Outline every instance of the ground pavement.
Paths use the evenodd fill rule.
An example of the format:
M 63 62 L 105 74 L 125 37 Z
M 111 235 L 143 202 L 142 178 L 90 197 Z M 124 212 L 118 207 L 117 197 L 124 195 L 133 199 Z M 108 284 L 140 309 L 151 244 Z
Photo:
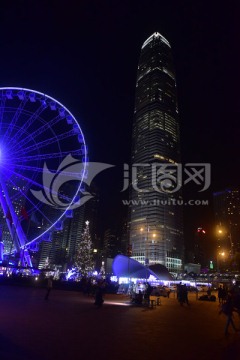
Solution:
M 240 354 L 240 334 L 230 329 L 231 334 L 228 338 L 224 337 L 225 316 L 218 314 L 218 303 L 197 301 L 195 294 L 190 294 L 190 306 L 180 306 L 172 293 L 169 298 L 162 298 L 162 305 L 153 309 L 131 306 L 129 304 L 129 298 L 124 295 L 106 295 L 103 307 L 99 309 L 93 305 L 93 298 L 85 296 L 79 292 L 52 290 L 48 301 L 44 301 L 45 289 L 37 288 L 29 288 L 1 285 L 0 290 L 0 360 L 60 360 L 85 359 L 126 360 L 171 359 L 175 357 L 186 360 L 223 359 L 237 359 Z M 239 317 L 235 314 L 235 323 L 240 327 Z

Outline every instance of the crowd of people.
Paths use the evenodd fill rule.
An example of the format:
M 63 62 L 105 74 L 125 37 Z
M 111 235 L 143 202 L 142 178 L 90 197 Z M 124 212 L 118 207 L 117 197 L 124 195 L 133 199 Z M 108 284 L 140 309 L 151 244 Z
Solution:
M 226 321 L 224 331 L 225 336 L 229 336 L 229 327 L 231 326 L 235 332 L 240 331 L 237 327 L 234 320 L 234 312 L 240 316 L 240 289 L 238 286 L 234 286 L 230 289 L 220 285 L 217 290 L 219 307 L 219 314 L 224 314 L 226 317 Z M 138 284 L 131 283 L 129 287 L 128 294 L 130 296 L 132 304 L 141 305 L 145 305 L 149 306 L 150 302 L 150 297 L 153 296 L 159 297 L 164 294 L 161 291 L 161 287 L 153 287 L 150 283 Z M 104 295 L 109 285 L 107 281 L 103 279 L 82 278 L 80 284 L 81 291 L 87 296 L 92 296 L 94 299 L 94 305 L 99 308 L 104 304 Z M 186 284 L 179 283 L 176 288 L 177 300 L 182 307 L 185 304 L 189 306 L 188 291 Z M 52 277 L 47 278 L 47 285 L 45 299 L 47 301 L 53 286 Z M 171 290 L 165 286 L 165 296 L 169 297 Z M 210 287 L 207 292 L 208 297 L 212 295 Z
M 128 294 L 130 297 L 132 303 L 138 305 L 144 305 L 148 306 L 150 303 L 150 298 L 151 296 L 156 297 L 164 296 L 165 297 L 169 297 L 171 292 L 170 288 L 169 288 L 165 286 L 153 286 L 149 283 L 148 282 L 144 283 L 136 284 L 132 283 L 129 285 Z

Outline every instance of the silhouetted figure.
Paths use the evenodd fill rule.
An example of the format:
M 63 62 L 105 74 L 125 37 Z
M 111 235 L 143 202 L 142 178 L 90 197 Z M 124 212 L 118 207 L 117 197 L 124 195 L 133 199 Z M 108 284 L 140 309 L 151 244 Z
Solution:
M 104 301 L 103 298 L 103 293 L 104 283 L 102 282 L 103 283 L 98 283 L 95 294 L 95 300 L 94 305 L 98 306 L 96 307 L 101 307 Z
M 150 296 L 152 292 L 153 288 L 149 283 L 146 284 L 145 297 L 144 295 L 145 300 L 149 303 Z
M 226 302 L 223 303 L 220 311 L 219 314 L 223 313 L 226 315 L 227 319 L 224 332 L 225 336 L 228 336 L 229 334 L 228 329 L 230 324 L 231 324 L 234 330 L 237 331 L 237 329 L 234 323 L 232 318 L 233 316 L 234 307 L 233 304 L 232 297 L 230 294 L 227 298 Z
M 177 298 L 181 306 L 182 305 L 183 305 L 184 300 L 184 296 L 183 287 L 182 283 L 179 283 L 177 286 Z
M 219 304 L 221 304 L 223 299 L 223 290 L 221 284 L 218 289 L 218 296 Z
M 139 292 L 136 297 L 136 304 L 141 305 L 142 305 L 143 299 L 143 295 L 141 290 L 139 290 Z
M 207 294 L 209 296 L 211 296 L 211 291 L 210 287 L 208 287 Z
M 186 284 L 182 285 L 181 282 L 177 287 L 177 298 L 181 306 L 185 303 L 188 305 L 189 305 L 188 296 L 188 292 Z
M 53 285 L 52 281 L 52 277 L 49 277 L 47 283 L 47 291 L 45 296 L 45 300 L 48 300 L 50 292 L 51 292 Z
M 189 305 L 188 296 L 188 292 L 186 284 L 182 286 L 182 293 L 183 303 L 187 303 L 185 304 Z
M 228 297 L 228 293 L 227 288 L 223 287 L 222 292 L 222 303 L 226 302 Z
M 92 282 L 90 277 L 87 281 L 85 289 L 87 290 L 85 290 L 88 297 L 89 295 L 90 297 L 92 290 Z

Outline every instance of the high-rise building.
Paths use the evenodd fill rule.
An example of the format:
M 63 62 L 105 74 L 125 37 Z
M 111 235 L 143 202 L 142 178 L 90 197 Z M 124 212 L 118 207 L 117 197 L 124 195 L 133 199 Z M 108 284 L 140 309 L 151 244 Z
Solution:
M 236 252 L 240 252 L 240 189 L 225 189 L 227 190 L 216 192 L 214 194 L 214 204 L 215 220 L 217 228 L 216 229 L 216 235 L 218 239 L 218 247 L 223 250 L 231 250 L 232 254 Z
M 163 264 L 172 272 L 182 270 L 183 252 L 183 231 L 182 206 L 173 204 L 181 198 L 181 192 L 173 190 L 179 182 L 175 176 L 180 159 L 180 144 L 175 74 L 172 57 L 171 47 L 167 39 L 157 32 L 149 37 L 142 45 L 137 75 L 132 144 L 132 182 L 130 212 L 130 242 L 132 249 L 132 257 L 143 264 Z
M 79 207 L 74 210 L 71 217 L 65 218 L 63 224 L 62 229 L 54 232 L 52 236 L 52 245 L 49 258 L 50 260 L 50 264 L 57 266 L 62 265 L 62 270 L 65 271 L 73 266 L 75 259 L 76 252 L 77 246 L 80 243 L 83 230 L 84 222 L 84 207 Z
M 107 229 L 104 234 L 104 252 L 105 258 L 113 258 L 119 254 L 120 252 L 120 240 L 115 231 L 110 230 L 112 229 Z

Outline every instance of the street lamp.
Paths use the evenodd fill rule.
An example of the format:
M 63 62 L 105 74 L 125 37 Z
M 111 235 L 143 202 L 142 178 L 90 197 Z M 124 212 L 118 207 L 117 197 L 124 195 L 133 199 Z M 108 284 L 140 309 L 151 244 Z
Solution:
M 219 260 L 221 257 L 222 259 L 223 260 L 226 254 L 225 251 L 220 251 L 222 252 L 218 252 L 217 257 L 217 266 L 219 273 L 220 271 L 220 263 L 221 259 L 219 262 Z
M 231 231 L 231 222 L 229 225 L 229 230 L 222 226 L 221 223 L 218 226 L 217 224 L 217 229 L 218 241 L 220 242 L 220 237 L 221 239 L 221 243 L 224 240 L 229 240 L 230 243 L 230 255 L 233 256 L 233 245 Z M 218 244 L 218 248 L 220 248 L 220 243 Z M 228 244 L 225 244 L 228 248 L 229 246 Z

